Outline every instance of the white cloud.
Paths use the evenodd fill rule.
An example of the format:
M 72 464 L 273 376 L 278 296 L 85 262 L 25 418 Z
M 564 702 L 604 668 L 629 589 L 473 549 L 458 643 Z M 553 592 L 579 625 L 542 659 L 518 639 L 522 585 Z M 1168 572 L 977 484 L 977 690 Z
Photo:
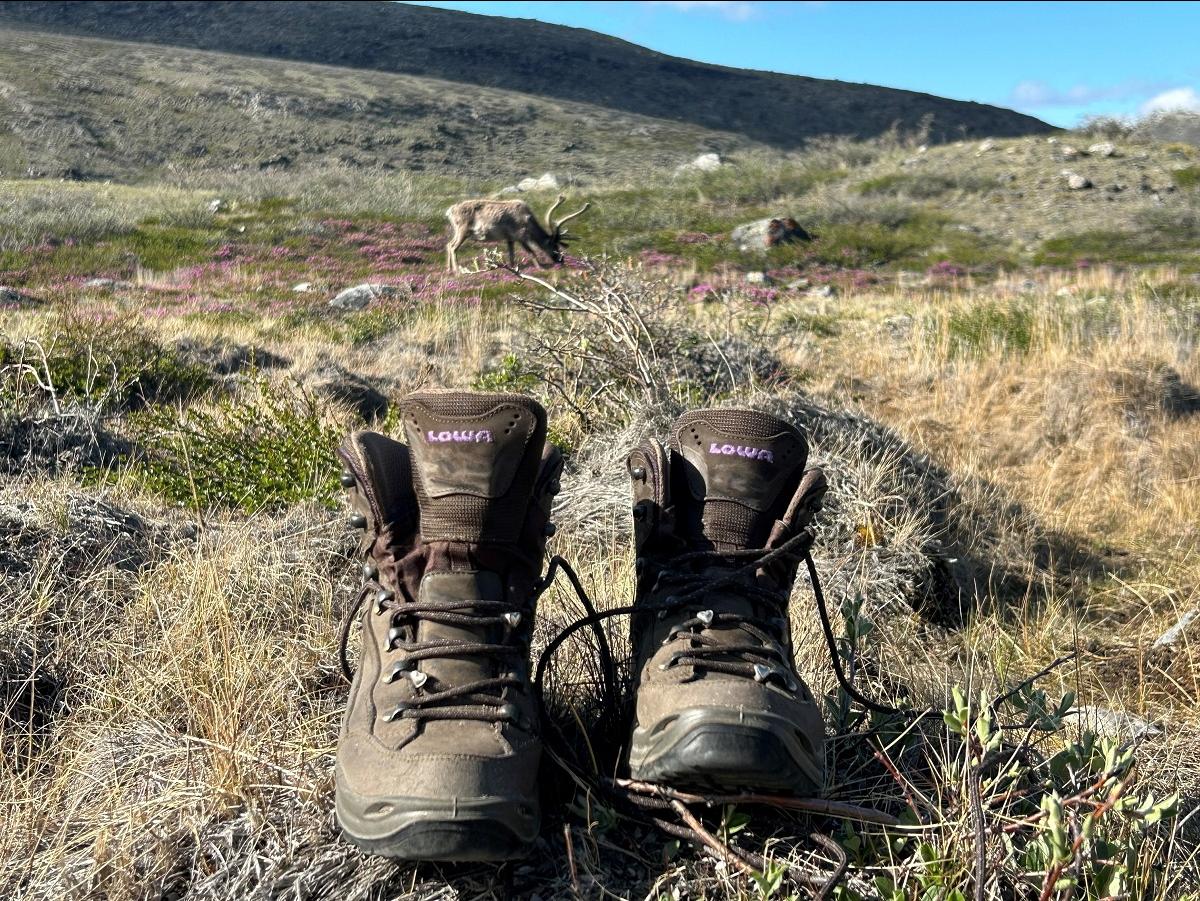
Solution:
M 1013 104 L 1027 108 L 1050 107 L 1078 107 L 1104 101 L 1115 101 L 1135 99 L 1161 87 L 1161 85 L 1149 85 L 1143 82 L 1131 81 L 1113 85 L 1093 85 L 1079 84 L 1063 90 L 1054 87 L 1042 81 L 1027 80 L 1021 82 L 1013 89 L 1010 100 Z
M 1193 87 L 1179 87 L 1164 91 L 1151 98 L 1141 105 L 1140 110 L 1142 116 L 1160 112 L 1171 112 L 1182 111 L 1200 113 L 1200 93 Z
M 749 20 L 756 17 L 761 13 L 760 4 L 749 0 L 653 0 L 651 5 L 671 7 L 683 13 L 699 12 L 716 14 L 728 20 L 740 22 Z

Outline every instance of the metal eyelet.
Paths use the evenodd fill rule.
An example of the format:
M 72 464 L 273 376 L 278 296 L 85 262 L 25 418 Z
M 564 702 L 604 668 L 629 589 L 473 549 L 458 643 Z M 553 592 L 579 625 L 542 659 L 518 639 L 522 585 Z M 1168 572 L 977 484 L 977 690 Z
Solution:
M 548 537 L 553 536 L 557 531 L 557 527 L 555 523 L 551 522 L 547 522 L 543 528 L 543 534 Z
M 712 609 L 699 611 L 696 615 L 696 618 L 703 624 L 707 626 L 711 625 L 715 618 L 715 614 Z
M 520 712 L 518 706 L 510 702 L 502 704 L 499 710 L 499 716 L 509 722 L 517 722 L 520 718 Z
M 768 666 L 761 664 L 753 664 L 753 671 L 755 682 L 763 683 L 775 673 L 774 669 Z
M 388 672 L 381 677 L 381 681 L 385 683 L 390 683 L 394 681 L 398 675 L 407 670 L 408 664 L 408 660 L 402 660 L 396 662 Z
M 404 712 L 410 708 L 408 704 L 399 703 L 392 712 L 384 717 L 385 721 L 392 722 L 403 717 Z
M 630 469 L 630 474 L 632 478 L 638 481 L 645 481 L 647 474 L 645 467 L 637 466 Z
M 361 569 L 363 580 L 370 580 L 376 578 L 379 573 L 378 567 L 372 563 L 364 563 Z
M 414 688 L 419 689 L 423 687 L 428 680 L 429 676 L 422 671 L 414 669 L 408 672 L 408 676 Z
M 349 517 L 349 523 L 352 527 L 360 529 L 365 529 L 367 525 L 367 519 L 362 513 L 355 513 Z
M 510 628 L 517 628 L 520 624 L 522 620 L 522 614 L 518 611 L 511 611 L 503 614 L 503 618 Z
M 340 475 L 340 482 L 343 488 L 351 488 L 355 486 L 356 480 L 352 472 L 348 471 L 343 471 Z

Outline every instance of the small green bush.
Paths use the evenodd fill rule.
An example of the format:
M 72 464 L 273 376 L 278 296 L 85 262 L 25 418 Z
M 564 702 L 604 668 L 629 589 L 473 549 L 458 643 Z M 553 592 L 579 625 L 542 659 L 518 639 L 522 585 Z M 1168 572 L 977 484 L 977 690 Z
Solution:
M 213 407 L 178 409 L 157 406 L 131 418 L 140 454 L 130 461 L 136 477 L 148 489 L 199 512 L 217 508 L 235 509 L 250 513 L 265 509 L 276 509 L 308 499 L 332 505 L 338 489 L 335 450 L 343 429 L 331 421 L 319 399 L 291 384 L 273 385 L 264 378 L 245 390 L 245 396 L 225 399 Z
M 1194 165 L 1184 168 L 1175 170 L 1171 173 L 1173 182 L 1176 186 L 1182 189 L 1193 189 L 1200 188 L 1200 165 Z
M 212 374 L 204 367 L 183 357 L 176 349 L 162 345 L 150 334 L 127 319 L 99 323 L 65 315 L 51 322 L 44 337 L 35 341 L 10 341 L 0 337 L 0 366 L 20 364 L 31 367 L 39 379 L 60 398 L 72 398 L 121 410 L 140 406 L 147 403 L 185 401 L 196 398 L 210 389 L 213 383 Z

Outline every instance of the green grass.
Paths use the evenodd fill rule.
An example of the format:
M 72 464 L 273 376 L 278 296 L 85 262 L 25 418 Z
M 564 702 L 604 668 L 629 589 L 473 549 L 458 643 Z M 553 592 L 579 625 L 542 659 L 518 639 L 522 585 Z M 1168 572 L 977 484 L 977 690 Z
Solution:
M 863 181 L 853 187 L 855 192 L 866 195 L 875 194 L 893 196 L 901 195 L 916 199 L 932 199 L 957 191 L 973 193 L 982 193 L 999 188 L 1000 182 L 993 177 L 969 173 L 949 175 L 945 174 L 923 174 L 889 173 Z
M 21 363 L 33 368 L 40 380 L 60 398 L 104 404 L 111 409 L 126 409 L 148 404 L 191 400 L 207 392 L 212 387 L 212 377 L 207 369 L 182 357 L 174 348 L 164 346 L 130 319 L 97 323 L 68 315 L 54 318 L 47 324 L 36 344 L 0 338 L 0 367 Z
M 335 448 L 343 435 L 343 427 L 329 420 L 322 402 L 291 384 L 275 385 L 261 379 L 257 385 L 211 407 L 178 409 L 167 406 L 154 407 L 130 419 L 140 454 L 129 460 L 134 477 L 144 488 L 200 513 L 217 508 L 236 509 L 247 513 L 280 508 L 309 499 L 332 505 L 337 489 Z
M 945 321 L 945 327 L 952 355 L 979 355 L 996 351 L 1020 354 L 1028 352 L 1033 344 L 1035 325 L 1033 314 L 1025 308 L 998 304 L 985 304 L 951 312 Z
M 1200 165 L 1194 165 L 1172 171 L 1171 176 L 1174 183 L 1178 188 L 1185 189 L 1193 189 L 1200 188 Z

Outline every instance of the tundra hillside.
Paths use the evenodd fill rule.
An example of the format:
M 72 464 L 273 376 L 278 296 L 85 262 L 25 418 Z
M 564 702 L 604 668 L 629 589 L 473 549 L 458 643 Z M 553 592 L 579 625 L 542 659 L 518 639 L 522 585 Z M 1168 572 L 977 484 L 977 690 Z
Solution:
M 1086 134 L 927 148 L 901 142 L 825 143 L 786 158 L 735 157 L 712 171 L 595 185 L 574 227 L 586 252 L 533 284 L 467 244 L 461 274 L 444 273 L 445 209 L 460 191 L 436 179 L 335 170 L 290 180 L 257 173 L 210 188 L 24 181 L 6 183 L 3 549 L 4 788 L 11 827 L 0 840 L 8 896 L 37 898 L 490 896 L 783 897 L 836 873 L 844 898 L 967 892 L 979 881 L 1019 897 L 1072 892 L 1180 898 L 1197 886 L 1194 804 L 1200 785 L 1195 637 L 1200 407 L 1197 323 L 1195 149 L 1123 140 L 1110 157 Z M 947 707 L 950 726 L 869 720 L 833 680 L 808 589 L 798 588 L 792 610 L 802 672 L 826 699 L 837 802 L 869 808 L 897 826 L 744 803 L 695 808 L 722 842 L 764 859 L 752 868 L 670 839 L 603 791 L 608 748 L 597 745 L 588 783 L 569 784 L 534 860 L 506 870 L 396 866 L 358 855 L 337 837 L 330 818 L 332 753 L 344 692 L 335 666 L 338 625 L 354 595 L 353 536 L 339 507 L 334 445 L 352 427 L 397 428 L 390 412 L 398 395 L 428 385 L 522 389 L 541 395 L 569 460 L 552 549 L 571 557 L 600 605 L 619 605 L 632 594 L 623 452 L 688 404 L 750 402 L 804 424 L 833 484 L 816 551 L 846 663 L 863 690 L 895 704 Z M 554 656 L 547 694 L 571 749 L 570 722 L 597 714 L 595 650 L 580 639 Z M 791 213 L 817 236 L 812 242 L 740 249 L 730 235 L 763 212 Z M 545 597 L 543 643 L 580 612 L 558 588 Z M 648 339 L 632 348 L 608 343 L 606 326 L 632 314 L 646 323 Z M 980 707 L 1067 654 L 1075 655 L 989 713 Z M 1058 175 L 1066 152 L 1097 187 L 1075 192 Z M 1090 836 L 1071 852 L 1073 821 Z M 1050 202 L 1072 214 L 1037 218 Z M 832 835 L 838 855 L 807 836 Z M 985 825 L 969 812 L 977 789 Z
M 527 116 L 482 133 L 397 153 L 372 143 L 392 90 L 423 91 L 431 130 L 444 97 L 427 77 L 12 30 L 0 38 L 24 62 L 2 93 L 23 117 L 0 140 L 0 635 L 0 896 L 19 899 L 452 898 L 1200 898 L 1200 356 L 1200 155 L 1190 118 L 1168 123 L 1168 138 L 1107 123 L 1098 131 L 942 140 L 919 125 L 869 136 L 816 138 L 794 147 L 610 108 L 476 87 L 446 121 L 479 124 L 479 114 Z M 601 610 L 626 604 L 634 593 L 626 451 L 693 405 L 750 404 L 804 426 L 831 485 L 814 548 L 839 664 L 856 690 L 885 705 L 932 713 L 919 719 L 869 710 L 836 679 L 813 593 L 801 580 L 790 606 L 799 670 L 824 707 L 831 791 L 821 800 L 665 794 L 619 781 L 613 717 L 629 712 L 627 621 L 606 622 L 618 666 L 617 706 L 605 708 L 596 636 L 583 629 L 546 660 L 548 816 L 534 856 L 510 867 L 405 865 L 362 855 L 338 836 L 333 819 L 333 755 L 346 689 L 337 665 L 339 628 L 358 591 L 357 532 L 347 522 L 333 449 L 349 430 L 370 427 L 399 436 L 396 400 L 426 386 L 530 391 L 550 409 L 550 434 L 567 458 L 549 551 L 569 557 Z M 540 222 L 561 193 L 574 217 L 563 267 L 545 271 L 500 245 L 463 244 L 447 273 L 448 208 L 467 197 L 525 201 Z M 563 581 L 542 596 L 535 654 L 584 611 Z M 323 134 L 308 116 L 348 128 L 309 155 L 272 151 L 271 139 Z M 80 95 L 105 103 L 114 131 L 82 127 Z M 209 159 L 179 158 L 181 122 Z M 235 73 L 258 92 L 211 94 Z M 533 148 L 518 164 L 484 166 L 516 146 Z M 138 74 L 124 89 L 96 58 Z M 304 108 L 274 101 L 304 93 Z

